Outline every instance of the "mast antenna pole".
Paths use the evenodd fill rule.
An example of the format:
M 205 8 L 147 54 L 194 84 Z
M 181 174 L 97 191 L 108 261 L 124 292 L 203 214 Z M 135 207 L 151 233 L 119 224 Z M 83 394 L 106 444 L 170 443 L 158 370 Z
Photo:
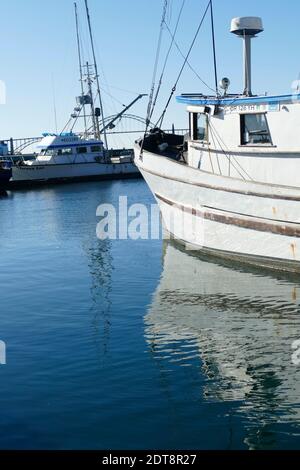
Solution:
M 213 0 L 210 0 L 211 21 L 212 34 L 213 50 L 214 68 L 215 80 L 215 84 L 216 96 L 218 96 L 219 92 L 218 87 L 218 83 L 217 64 L 216 49 L 215 34 L 214 21 L 213 4 Z
M 75 11 L 76 31 L 77 40 L 78 52 L 79 66 L 80 76 L 81 86 L 82 96 L 84 96 L 83 74 L 82 58 L 80 41 L 79 26 L 78 15 L 77 4 L 75 1 L 74 5 Z M 83 105 L 84 122 L 85 130 L 85 134 L 87 134 L 87 119 L 85 109 L 85 105 Z
M 98 133 L 97 124 L 98 120 L 96 119 L 95 112 L 94 101 L 92 83 L 93 83 L 90 72 L 90 67 L 91 67 L 87 61 L 86 66 L 86 70 L 87 70 L 86 74 L 88 87 L 90 98 L 91 114 L 93 125 L 93 129 L 94 137 L 98 139 Z M 99 124 L 98 122 L 98 126 L 99 128 Z
M 91 43 L 93 57 L 96 76 L 97 90 L 97 91 L 99 98 L 100 109 L 102 121 L 102 125 L 104 129 L 103 131 L 105 148 L 108 150 L 107 134 L 105 128 L 105 121 L 103 105 L 99 79 L 98 68 L 97 64 L 95 51 L 93 34 L 92 30 L 91 21 L 88 4 L 88 0 L 85 0 L 85 4 L 88 23 L 90 39 Z M 98 129 L 98 137 L 100 140 L 100 134 L 99 123 L 98 118 L 95 117 Z

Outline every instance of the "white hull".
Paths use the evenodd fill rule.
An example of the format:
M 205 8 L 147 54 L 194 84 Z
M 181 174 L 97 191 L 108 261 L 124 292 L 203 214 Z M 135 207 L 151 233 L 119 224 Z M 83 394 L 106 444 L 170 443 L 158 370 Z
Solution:
M 300 272 L 300 188 L 286 187 L 246 181 L 205 172 L 144 150 L 142 160 L 140 160 L 140 149 L 136 148 L 136 162 L 160 207 L 165 227 L 175 238 L 186 243 L 194 249 L 200 249 L 224 256 L 237 257 L 258 264 Z
M 13 167 L 13 182 L 34 182 L 49 181 L 86 178 L 93 178 L 125 177 L 130 175 L 139 174 L 139 169 L 132 163 L 77 163 L 75 164 L 64 164 L 24 165 Z

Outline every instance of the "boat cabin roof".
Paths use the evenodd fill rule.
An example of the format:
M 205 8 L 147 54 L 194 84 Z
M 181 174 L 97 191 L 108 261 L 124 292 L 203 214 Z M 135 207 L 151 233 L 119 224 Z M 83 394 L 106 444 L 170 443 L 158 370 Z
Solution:
M 103 142 L 101 140 L 93 139 L 82 139 L 79 135 L 72 133 L 64 133 L 59 135 L 55 134 L 44 134 L 42 139 L 38 146 L 39 149 L 54 149 L 75 147 L 82 146 L 103 146 Z

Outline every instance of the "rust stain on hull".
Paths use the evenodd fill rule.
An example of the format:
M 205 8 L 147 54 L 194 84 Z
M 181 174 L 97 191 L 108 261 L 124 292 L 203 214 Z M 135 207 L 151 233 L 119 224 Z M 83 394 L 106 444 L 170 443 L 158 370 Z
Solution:
M 296 253 L 297 247 L 295 243 L 293 243 L 289 246 L 291 246 L 291 248 L 294 259 L 296 259 Z
M 155 193 L 155 195 L 158 199 L 167 204 L 175 207 L 194 216 L 215 222 L 218 222 L 227 225 L 233 225 L 242 228 L 279 235 L 300 238 L 300 226 L 291 224 L 287 225 L 283 223 L 279 224 L 274 223 L 274 221 L 256 220 L 253 218 L 242 218 L 232 215 L 214 213 L 207 210 L 201 210 L 185 206 L 182 205 L 169 200 Z M 296 258 L 296 244 L 291 244 L 295 260 Z

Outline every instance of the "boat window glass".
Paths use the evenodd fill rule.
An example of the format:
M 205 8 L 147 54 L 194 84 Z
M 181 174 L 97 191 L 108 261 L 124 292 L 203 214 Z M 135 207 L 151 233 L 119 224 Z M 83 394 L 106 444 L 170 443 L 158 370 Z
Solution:
M 47 156 L 57 156 L 57 150 L 51 149 L 45 149 L 44 151 L 44 155 Z
M 194 113 L 193 116 L 193 140 L 202 141 L 207 141 L 208 139 L 208 124 L 207 115 L 203 113 Z
M 62 149 L 61 150 L 61 155 L 72 155 L 73 151 L 72 152 L 72 148 L 64 148 Z
M 241 122 L 241 145 L 257 145 L 272 144 L 272 142 L 267 120 L 266 114 L 261 113 L 259 114 L 244 114 L 240 116 Z
M 86 154 L 87 152 L 87 147 L 79 147 L 75 150 L 77 150 L 77 154 Z
M 103 151 L 102 150 L 101 146 L 93 146 L 92 145 L 91 150 L 93 153 L 99 152 Z

